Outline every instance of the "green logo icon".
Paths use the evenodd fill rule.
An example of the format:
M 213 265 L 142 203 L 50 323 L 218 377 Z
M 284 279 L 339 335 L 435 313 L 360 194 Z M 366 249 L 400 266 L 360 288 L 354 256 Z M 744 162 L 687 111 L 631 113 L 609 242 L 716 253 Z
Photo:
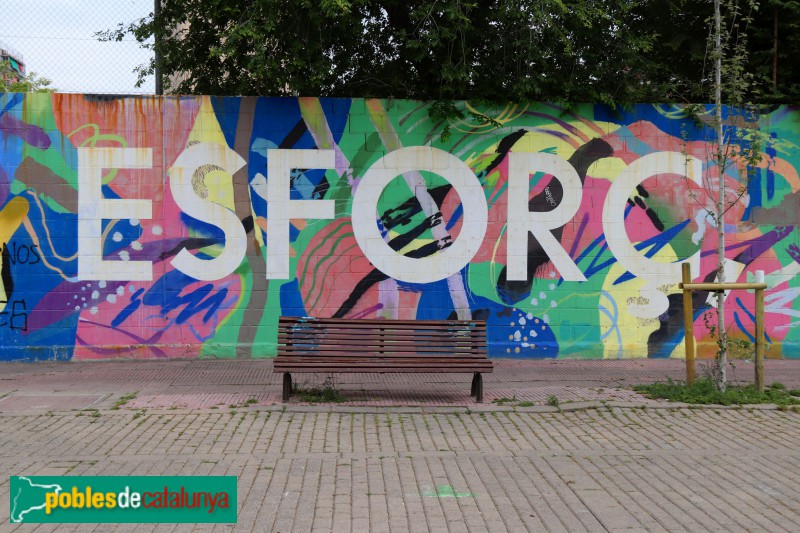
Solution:
M 17 523 L 235 523 L 237 518 L 237 490 L 236 476 L 13 476 L 10 479 L 10 522 Z

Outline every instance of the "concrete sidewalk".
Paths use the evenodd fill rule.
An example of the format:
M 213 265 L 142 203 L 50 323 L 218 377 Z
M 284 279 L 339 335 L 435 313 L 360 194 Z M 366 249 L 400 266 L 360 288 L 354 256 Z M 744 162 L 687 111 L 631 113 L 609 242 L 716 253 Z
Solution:
M 125 408 L 177 408 L 200 409 L 241 405 L 268 406 L 281 404 L 281 375 L 273 374 L 271 360 L 241 360 L 118 361 L 20 364 L 15 363 L 0 364 L 0 412 L 33 412 L 90 408 L 109 409 L 123 396 L 136 395 L 125 404 Z M 468 407 L 472 409 L 497 409 L 492 403 L 544 405 L 549 397 L 556 397 L 563 408 L 578 402 L 633 402 L 639 404 L 656 404 L 629 389 L 633 385 L 668 379 L 684 380 L 686 368 L 681 360 L 529 360 L 498 359 L 493 373 L 484 375 L 484 405 L 479 405 L 469 396 L 470 374 L 344 374 L 335 376 L 336 389 L 348 400 L 340 406 L 407 407 Z M 778 381 L 790 388 L 800 388 L 800 360 L 767 360 L 765 366 L 766 384 Z M 740 362 L 731 376 L 743 382 L 753 381 L 753 363 Z M 297 374 L 295 378 L 300 387 L 322 386 L 326 376 Z M 289 405 L 301 403 L 294 396 Z M 698 365 L 698 375 L 702 375 L 702 361 Z
M 63 531 L 490 531 L 800 531 L 800 414 L 760 409 L 684 409 L 642 399 L 623 386 L 683 375 L 681 361 L 500 361 L 485 383 L 486 404 L 476 406 L 469 396 L 469 376 L 343 376 L 338 387 L 352 401 L 339 404 L 280 404 L 280 377 L 272 375 L 270 362 L 240 361 L 167 361 L 0 365 L 0 461 L 4 474 L 0 481 L 0 528 L 8 530 L 8 475 L 238 475 L 239 512 L 237 525 L 112 525 L 18 526 L 20 530 Z M 767 382 L 780 381 L 792 388 L 800 387 L 800 365 L 792 361 L 767 361 Z M 558 397 L 564 411 L 542 405 L 550 394 Z M 751 379 L 752 365 L 740 365 L 736 373 Z M 498 405 L 490 401 L 506 397 L 519 400 Z M 520 408 L 519 401 L 534 403 Z

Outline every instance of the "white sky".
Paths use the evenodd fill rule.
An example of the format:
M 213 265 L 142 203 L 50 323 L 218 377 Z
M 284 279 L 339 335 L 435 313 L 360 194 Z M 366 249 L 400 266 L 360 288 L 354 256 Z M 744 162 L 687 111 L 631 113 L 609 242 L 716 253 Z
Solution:
M 154 78 L 150 76 L 142 87 L 135 87 L 137 77 L 132 70 L 138 65 L 148 62 L 151 55 L 149 51 L 141 49 L 136 41 L 131 38 L 127 41 L 106 43 L 98 41 L 93 33 L 115 28 L 120 23 L 127 24 L 146 16 L 153 11 L 154 0 L 0 0 L 0 41 L 7 47 L 21 53 L 27 70 L 52 80 L 52 86 L 60 92 L 150 94 L 154 93 Z

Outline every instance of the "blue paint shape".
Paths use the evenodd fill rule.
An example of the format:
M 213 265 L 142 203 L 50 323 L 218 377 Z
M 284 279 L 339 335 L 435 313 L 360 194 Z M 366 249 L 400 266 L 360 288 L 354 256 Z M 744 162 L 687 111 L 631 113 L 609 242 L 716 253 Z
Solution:
M 280 288 L 280 313 L 287 316 L 307 316 L 307 311 L 302 296 L 299 289 L 299 281 L 295 278 L 294 280 L 284 283 Z
M 130 302 L 112 321 L 111 325 L 114 327 L 118 327 L 133 313 L 140 307 L 141 303 L 140 297 L 144 291 L 144 289 L 140 287 L 130 298 Z

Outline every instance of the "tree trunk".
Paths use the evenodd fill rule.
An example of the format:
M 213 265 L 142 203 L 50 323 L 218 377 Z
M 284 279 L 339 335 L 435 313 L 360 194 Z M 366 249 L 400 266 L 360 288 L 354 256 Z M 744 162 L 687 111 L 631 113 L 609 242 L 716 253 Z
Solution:
M 772 80 L 773 84 L 773 89 L 777 89 L 777 81 L 778 59 L 778 8 L 776 5 L 773 9 L 773 78 Z
M 715 0 L 715 93 L 714 97 L 715 111 L 715 122 L 717 139 L 715 156 L 719 178 L 717 205 L 717 221 L 718 239 L 717 256 L 718 282 L 724 282 L 725 252 L 725 224 L 724 220 L 725 206 L 725 165 L 724 136 L 722 118 L 722 57 L 720 0 Z M 718 350 L 716 363 L 717 367 L 716 378 L 718 388 L 724 392 L 726 385 L 727 345 L 727 336 L 725 326 L 725 292 L 717 292 L 717 334 Z

